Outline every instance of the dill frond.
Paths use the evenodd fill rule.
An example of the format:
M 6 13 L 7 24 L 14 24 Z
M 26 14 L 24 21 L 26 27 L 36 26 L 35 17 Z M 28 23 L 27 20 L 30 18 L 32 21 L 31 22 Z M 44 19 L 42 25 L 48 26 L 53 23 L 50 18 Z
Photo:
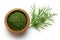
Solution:
M 45 27 L 49 27 L 48 26 L 53 24 L 50 22 L 54 22 L 54 21 L 52 17 L 56 15 L 55 13 L 51 13 L 51 9 L 53 8 L 44 7 L 40 8 L 39 6 L 38 11 L 37 13 L 36 10 L 36 5 L 33 5 L 31 8 L 31 17 L 32 15 L 31 20 L 31 26 L 29 27 L 32 27 L 38 30 L 41 29 L 39 28 L 45 29 Z

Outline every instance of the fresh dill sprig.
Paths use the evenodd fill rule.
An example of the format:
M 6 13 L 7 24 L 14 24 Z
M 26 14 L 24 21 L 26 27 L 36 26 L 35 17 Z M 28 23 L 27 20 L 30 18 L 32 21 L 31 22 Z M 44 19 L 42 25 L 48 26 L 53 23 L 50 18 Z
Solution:
M 52 17 L 56 15 L 55 13 L 51 13 L 51 10 L 52 8 L 49 8 L 49 7 L 42 7 L 42 8 L 39 7 L 38 9 L 38 11 L 36 10 L 37 8 L 36 8 L 36 5 L 34 5 L 31 7 L 31 24 L 30 27 L 32 27 L 36 29 L 39 30 L 40 28 L 45 29 L 45 27 L 48 27 L 49 25 L 52 25 L 52 23 L 51 22 L 54 22 L 54 21 Z M 37 12 L 36 11 L 37 11 Z

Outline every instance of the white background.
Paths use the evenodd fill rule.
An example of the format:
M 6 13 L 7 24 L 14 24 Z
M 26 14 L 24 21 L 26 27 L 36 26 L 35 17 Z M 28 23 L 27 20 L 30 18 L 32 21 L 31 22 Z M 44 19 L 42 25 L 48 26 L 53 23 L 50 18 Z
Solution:
M 60 1 L 58 0 L 0 0 L 0 40 L 60 40 Z M 47 6 L 51 7 L 53 12 L 58 14 L 57 17 L 56 15 L 54 19 L 55 23 L 53 23 L 53 25 L 49 27 L 44 30 L 41 30 L 40 32 L 32 28 L 28 28 L 28 30 L 26 31 L 27 32 L 22 35 L 16 36 L 12 35 L 9 31 L 8 32 L 4 24 L 4 20 L 5 16 L 9 10 L 13 9 L 14 8 L 21 8 L 28 12 L 29 16 L 31 14 L 29 13 L 31 5 L 35 3 L 34 2 L 36 2 L 36 4 L 40 6 L 40 7 Z

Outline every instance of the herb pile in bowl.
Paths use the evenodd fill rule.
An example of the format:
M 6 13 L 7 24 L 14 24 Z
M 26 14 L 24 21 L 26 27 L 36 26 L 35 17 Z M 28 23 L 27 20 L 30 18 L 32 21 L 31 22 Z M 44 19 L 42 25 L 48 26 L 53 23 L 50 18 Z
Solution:
M 25 28 L 27 22 L 27 18 L 23 12 L 17 11 L 15 11 L 11 13 L 10 14 L 7 19 L 7 22 L 10 28 L 15 31 L 19 31 Z

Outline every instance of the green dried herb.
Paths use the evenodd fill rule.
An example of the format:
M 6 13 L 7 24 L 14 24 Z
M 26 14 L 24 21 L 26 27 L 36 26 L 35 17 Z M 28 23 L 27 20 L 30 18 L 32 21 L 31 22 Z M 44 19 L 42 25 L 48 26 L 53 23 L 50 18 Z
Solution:
M 9 26 L 12 30 L 18 31 L 23 29 L 25 26 L 27 22 L 27 16 L 26 18 L 25 14 L 22 14 L 24 13 L 19 11 L 15 11 L 11 13 L 8 17 L 7 22 Z
M 55 13 L 51 13 L 51 8 L 44 7 L 40 8 L 41 7 L 38 8 L 37 9 L 35 4 L 33 7 L 32 5 L 31 12 L 31 23 L 30 27 L 32 27 L 38 30 L 40 30 L 40 28 L 45 29 L 45 27 L 49 27 L 48 26 L 53 24 L 50 22 L 53 22 L 53 18 L 52 17 L 56 15 Z M 37 10 L 38 10 L 38 11 L 37 12 Z

